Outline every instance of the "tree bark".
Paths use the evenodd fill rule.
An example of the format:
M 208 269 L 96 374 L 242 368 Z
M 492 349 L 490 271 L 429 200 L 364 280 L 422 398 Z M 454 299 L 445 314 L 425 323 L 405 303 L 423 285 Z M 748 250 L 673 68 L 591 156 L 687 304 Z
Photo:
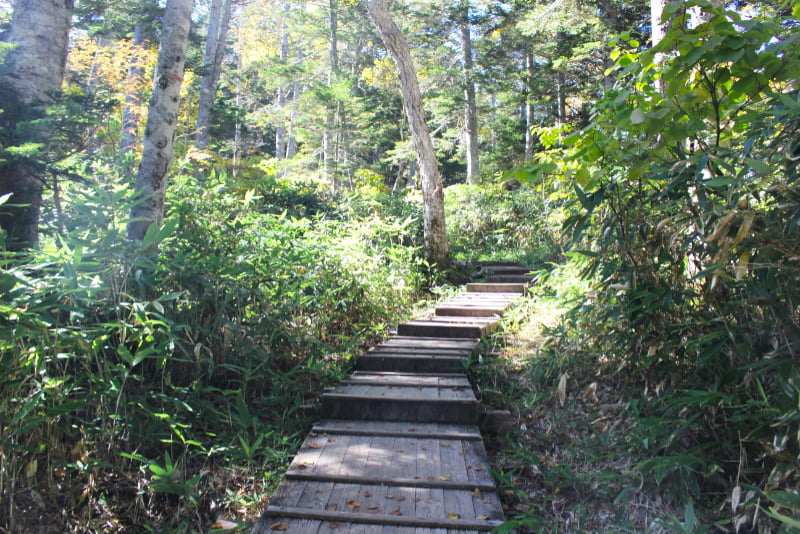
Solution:
M 7 113 L 17 106 L 29 109 L 27 120 L 43 119 L 47 114 L 46 107 L 52 100 L 52 93 L 59 91 L 62 84 L 67 54 L 68 35 L 71 19 L 72 0 L 17 0 L 14 5 L 11 26 L 4 41 L 15 46 L 4 64 L 0 66 L 0 96 L 7 108 Z M 6 247 L 11 250 L 22 250 L 32 247 L 38 239 L 39 216 L 44 186 L 44 178 L 41 171 L 33 162 L 19 160 L 0 167 L 0 196 L 10 195 L 7 202 L 0 207 L 0 226 L 7 234 Z M 49 130 L 40 126 L 27 142 L 46 144 L 49 137 Z M 4 128 L 14 131 L 15 125 L 13 117 L 0 117 Z
M 529 52 L 525 54 L 525 71 L 527 75 L 525 97 L 525 141 L 524 164 L 528 165 L 532 161 L 534 144 L 534 137 L 532 132 L 534 120 L 534 110 L 532 90 L 534 63 L 532 54 Z
M 131 220 L 128 225 L 128 239 L 142 240 L 151 224 L 161 225 L 164 214 L 164 201 L 169 168 L 174 156 L 174 134 L 177 122 L 186 51 L 190 25 L 193 0 L 167 0 L 162 33 L 144 137 L 144 148 L 136 182 L 135 196 L 138 203 L 131 209 Z
M 133 50 L 125 82 L 125 104 L 123 110 L 122 126 L 119 147 L 120 153 L 124 154 L 132 150 L 135 143 L 138 131 L 140 118 L 140 86 L 143 80 L 144 70 L 141 57 L 144 40 L 144 31 L 140 22 L 134 27 Z
M 480 182 L 479 147 L 476 96 L 474 79 L 471 35 L 471 31 L 469 19 L 470 9 L 468 0 L 464 0 L 462 4 L 462 12 L 461 31 L 465 85 L 464 89 L 465 99 L 466 154 L 467 168 L 467 183 L 476 184 Z
M 449 258 L 445 227 L 445 217 L 443 201 L 443 190 L 432 142 L 425 120 L 421 94 L 415 70 L 408 46 L 399 29 L 392 19 L 388 11 L 386 0 L 365 0 L 365 4 L 371 19 L 398 68 L 404 110 L 407 117 L 415 148 L 422 182 L 424 225 L 424 249 L 427 260 L 440 268 L 449 267 Z
M 205 149 L 208 143 L 208 128 L 210 121 L 211 111 L 216 95 L 226 43 L 227 35 L 230 23 L 232 4 L 231 0 L 215 0 L 212 4 L 211 13 L 204 57 L 203 75 L 201 79 L 196 128 L 195 147 Z
M 283 86 L 282 81 L 279 81 L 276 98 L 278 123 L 275 130 L 275 145 L 276 159 L 284 159 L 286 155 L 287 141 L 287 132 L 283 115 L 287 100 L 287 89 Z M 284 21 L 282 27 L 281 42 L 280 59 L 283 64 L 288 60 L 288 24 L 287 20 L 290 9 L 290 4 L 286 2 L 283 7 L 284 15 Z

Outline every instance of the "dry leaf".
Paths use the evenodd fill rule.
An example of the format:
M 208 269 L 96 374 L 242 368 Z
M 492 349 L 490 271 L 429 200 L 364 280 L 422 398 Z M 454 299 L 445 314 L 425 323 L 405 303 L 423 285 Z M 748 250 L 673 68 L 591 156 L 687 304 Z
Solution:
M 332 529 L 336 529 L 343 528 L 344 526 L 344 524 L 338 523 L 330 523 L 329 526 Z
M 406 497 L 404 496 L 400 496 L 395 499 L 399 502 L 401 502 L 406 500 Z
M 596 393 L 598 385 L 596 381 L 587 386 L 583 396 L 584 400 L 589 401 L 596 403 L 599 401 Z
M 476 488 L 471 494 L 472 497 L 477 498 L 482 498 L 482 494 L 480 490 Z
M 475 471 L 482 471 L 486 468 L 485 467 L 484 465 L 479 465 L 473 469 L 475 469 Z
M 233 522 L 221 519 L 219 519 L 211 526 L 216 529 L 226 530 L 230 530 L 234 529 L 238 527 L 238 523 Z
M 314 449 L 320 449 L 321 447 L 322 446 L 316 443 L 311 443 L 310 445 L 309 443 L 309 448 Z
M 489 518 L 490 517 L 486 515 L 476 516 L 477 521 L 478 520 L 488 520 Z
M 558 393 L 560 405 L 563 407 L 566 403 L 567 393 L 566 389 L 567 387 L 567 380 L 569 376 L 568 373 L 563 373 L 560 378 L 558 388 Z
M 329 438 L 328 437 L 327 442 L 331 443 L 335 442 L 335 439 L 333 438 Z
M 282 522 L 276 523 L 270 526 L 269 529 L 273 531 L 285 531 L 289 529 L 289 523 L 284 521 Z
M 440 446 L 443 447 L 450 447 L 450 444 L 445 442 L 440 442 Z
M 443 481 L 448 481 L 452 480 L 452 479 L 451 475 L 443 475 L 438 478 Z
M 447 517 L 449 518 L 447 519 L 453 519 L 451 520 L 459 519 L 460 517 L 460 515 L 455 513 L 449 513 Z
M 370 510 L 375 510 L 379 508 L 379 507 L 380 506 L 372 504 L 374 505 L 368 505 L 368 507 L 366 507 Z
M 352 500 L 348 500 L 347 503 L 346 503 L 349 508 L 354 509 L 360 507 L 361 505 L 358 501 Z
M 38 460 L 35 458 L 28 462 L 25 468 L 25 474 L 26 478 L 33 478 L 37 474 L 38 468 Z
M 396 452 L 399 453 L 403 453 L 406 451 L 403 449 L 396 449 Z
M 416 496 L 413 500 L 413 502 L 417 503 L 421 501 L 421 499 L 417 497 Z
M 399 506 L 397 506 L 391 513 L 390 511 L 390 515 L 401 515 L 400 512 L 401 507 Z
M 737 513 L 736 512 L 741 502 L 741 486 L 737 486 L 732 490 L 731 503 L 733 513 Z
M 363 494 L 364 497 L 367 498 L 371 497 L 371 493 L 369 491 L 365 491 Z

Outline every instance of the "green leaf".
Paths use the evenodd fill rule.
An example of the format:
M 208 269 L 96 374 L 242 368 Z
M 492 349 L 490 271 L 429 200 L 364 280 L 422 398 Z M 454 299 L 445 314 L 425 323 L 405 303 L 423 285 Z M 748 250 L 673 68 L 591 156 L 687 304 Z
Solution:
M 778 491 L 770 491 L 765 494 L 770 500 L 779 505 L 795 511 L 800 511 L 800 495 L 794 492 Z

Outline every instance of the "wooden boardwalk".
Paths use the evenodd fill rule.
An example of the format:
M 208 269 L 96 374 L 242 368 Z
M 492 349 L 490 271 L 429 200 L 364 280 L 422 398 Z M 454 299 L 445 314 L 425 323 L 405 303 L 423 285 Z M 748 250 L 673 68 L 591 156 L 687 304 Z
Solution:
M 465 373 L 465 361 L 474 353 L 481 338 L 497 329 L 502 312 L 523 293 L 528 280 L 525 267 L 507 265 L 486 265 L 487 282 L 468 284 L 466 292 L 440 305 L 432 316 L 399 325 L 396 335 L 357 358 L 357 370 L 334 389 L 321 395 L 321 421 L 314 425 L 251 534 L 281 531 L 301 534 L 330 533 L 399 534 L 464 534 L 491 530 L 504 522 L 503 510 L 492 478 L 479 428 L 480 407 Z

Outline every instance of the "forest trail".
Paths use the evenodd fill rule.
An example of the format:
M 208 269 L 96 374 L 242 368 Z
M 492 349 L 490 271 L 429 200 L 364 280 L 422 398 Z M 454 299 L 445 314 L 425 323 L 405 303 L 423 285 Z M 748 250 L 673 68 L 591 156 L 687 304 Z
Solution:
M 479 426 L 481 410 L 465 372 L 466 359 L 475 353 L 481 338 L 497 330 L 502 313 L 526 290 L 529 269 L 515 264 L 486 264 L 482 270 L 486 276 L 482 282 L 467 284 L 465 292 L 442 303 L 433 315 L 397 326 L 397 335 L 358 357 L 355 372 L 331 391 L 322 394 L 322 420 L 313 427 L 251 534 L 281 531 L 300 533 L 458 534 L 491 530 L 504 522 L 503 509 L 491 475 Z

